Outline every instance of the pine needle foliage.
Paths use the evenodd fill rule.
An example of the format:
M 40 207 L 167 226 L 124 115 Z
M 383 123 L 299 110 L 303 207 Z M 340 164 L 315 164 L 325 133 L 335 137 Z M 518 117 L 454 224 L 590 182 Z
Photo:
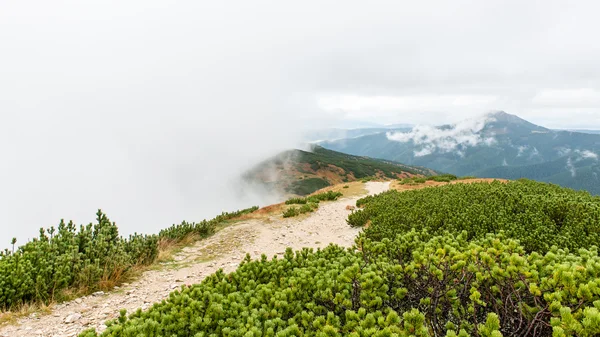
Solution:
M 430 235 L 437 235 L 444 232 L 459 233 L 466 231 L 468 239 L 482 238 L 488 233 L 497 233 L 502 230 L 508 238 L 518 239 L 528 252 L 547 253 L 553 245 L 573 251 L 579 248 L 587 248 L 600 242 L 600 197 L 592 196 L 586 192 L 580 192 L 548 184 L 525 180 L 506 183 L 497 182 L 487 183 L 456 184 L 424 189 L 400 192 L 392 191 L 360 199 L 356 205 L 364 208 L 349 215 L 348 223 L 353 226 L 362 226 L 370 220 L 370 226 L 364 230 L 366 236 L 375 240 L 394 237 L 399 234 L 408 232 L 414 228 L 427 230 Z
M 467 233 L 433 236 L 412 230 L 391 240 L 372 241 L 362 234 L 357 240 L 358 250 L 346 250 L 334 245 L 316 251 L 305 249 L 294 253 L 289 248 L 282 258 L 251 260 L 249 255 L 236 271 L 227 275 L 220 270 L 197 285 L 183 287 L 145 312 L 140 310 L 111 322 L 101 336 L 107 337 L 162 336 L 456 336 L 596 336 L 600 333 L 600 258 L 596 247 L 572 253 L 554 247 L 547 254 L 527 253 L 517 240 L 508 239 L 501 233 L 470 241 Z M 97 337 L 97 332 L 88 329 L 80 337 Z
M 303 198 L 290 198 L 284 203 L 288 205 L 295 204 L 318 203 L 321 201 L 332 201 L 336 200 L 343 195 L 341 192 L 328 191 L 321 193 L 316 194 Z
M 316 194 L 303 198 L 291 198 L 285 201 L 285 205 L 301 205 L 301 207 L 291 207 L 285 210 L 282 214 L 284 218 L 294 217 L 303 214 L 307 213 L 312 212 L 317 209 L 321 201 L 332 201 L 336 200 L 344 194 L 340 192 L 330 191 Z
M 152 264 L 158 256 L 158 244 L 160 240 L 181 240 L 193 232 L 203 238 L 213 233 L 217 225 L 227 220 L 255 211 L 258 206 L 239 211 L 221 214 L 213 219 L 195 223 L 182 222 L 182 224 L 172 226 L 162 231 L 157 235 L 144 235 L 136 233 L 125 238 L 119 235 L 118 227 L 99 209 L 96 215 L 96 223 L 78 226 L 71 222 L 66 223 L 62 219 L 56 228 L 40 229 L 39 236 L 15 250 L 16 239 L 12 239 L 13 248 L 0 251 L 0 310 L 7 310 L 31 303 L 48 303 L 62 300 L 61 296 L 68 288 L 87 293 L 119 283 L 131 268 Z
M 466 179 L 470 177 L 462 178 L 458 178 L 457 176 L 450 174 L 444 174 L 442 175 L 437 175 L 426 177 L 412 177 L 400 179 L 399 182 L 402 185 L 417 185 L 425 183 L 426 181 L 445 182 L 450 182 L 456 180 Z

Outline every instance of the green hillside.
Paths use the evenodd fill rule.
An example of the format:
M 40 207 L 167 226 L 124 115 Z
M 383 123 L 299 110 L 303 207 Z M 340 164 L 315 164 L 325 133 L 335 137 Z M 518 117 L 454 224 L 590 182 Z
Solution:
M 600 238 L 600 198 L 551 185 L 529 181 L 446 185 L 401 193 L 393 191 L 359 200 L 358 205 L 364 208 L 350 215 L 348 222 L 353 225 L 370 224 L 356 240 L 356 249 L 345 250 L 334 245 L 316 251 L 305 249 L 294 253 L 289 248 L 282 258 L 251 260 L 247 258 L 235 272 L 227 275 L 219 271 L 196 285 L 183 287 L 147 311 L 138 311 L 128 316 L 125 312 L 100 335 L 129 337 L 140 336 L 447 336 L 596 336 L 600 334 L 600 260 L 597 244 Z M 81 337 L 96 337 L 97 333 L 92 330 L 82 333 Z
M 294 150 L 287 151 L 265 161 L 245 174 L 245 179 L 249 181 L 256 181 L 269 185 L 274 189 L 279 188 L 289 193 L 300 195 L 306 195 L 329 185 L 352 181 L 369 177 L 379 177 L 392 179 L 413 176 L 428 176 L 438 174 L 434 171 L 426 168 L 410 166 L 391 161 L 351 155 L 326 149 L 316 145 L 312 151 Z

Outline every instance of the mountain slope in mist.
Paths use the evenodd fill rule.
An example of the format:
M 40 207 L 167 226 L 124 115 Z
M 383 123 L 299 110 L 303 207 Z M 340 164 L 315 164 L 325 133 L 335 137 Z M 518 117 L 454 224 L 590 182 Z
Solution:
M 513 179 L 520 178 L 527 178 L 555 183 L 568 187 L 587 190 L 595 194 L 600 194 L 600 166 L 598 154 L 600 153 L 600 135 L 577 132 L 552 130 L 531 123 L 514 115 L 500 111 L 454 124 L 435 127 L 418 126 L 409 131 L 404 130 L 385 132 L 349 139 L 322 142 L 321 145 L 327 148 L 356 155 L 367 155 L 425 167 L 462 176 L 467 175 Z
M 262 184 L 273 190 L 279 191 L 287 194 L 306 195 L 327 186 L 374 176 L 385 178 L 402 178 L 414 176 L 428 176 L 438 174 L 433 170 L 421 167 L 410 166 L 390 161 L 350 155 L 326 149 L 316 145 L 310 152 L 296 149 L 283 152 L 259 164 L 244 175 L 244 179 L 249 182 Z

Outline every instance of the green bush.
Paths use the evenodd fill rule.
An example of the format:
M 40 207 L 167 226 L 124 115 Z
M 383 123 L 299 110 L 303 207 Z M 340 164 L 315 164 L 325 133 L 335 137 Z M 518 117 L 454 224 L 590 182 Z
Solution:
M 77 228 L 72 222 L 66 223 L 62 220 L 56 228 L 41 229 L 38 237 L 15 250 L 0 252 L 0 309 L 4 310 L 14 308 L 27 303 L 38 302 L 47 303 L 54 300 L 60 300 L 62 292 L 68 288 L 81 288 L 98 289 L 100 281 L 113 280 L 117 281 L 122 273 L 136 265 L 152 264 L 158 253 L 157 243 L 159 238 L 155 235 L 143 235 L 135 234 L 126 239 L 119 236 L 117 225 L 111 222 L 99 209 L 95 223 Z M 16 244 L 16 238 L 11 243 Z
M 343 194 L 339 192 L 328 191 L 310 196 L 305 198 L 292 198 L 287 200 L 284 204 L 290 205 L 295 204 L 302 205 L 299 209 L 295 207 L 287 208 L 283 213 L 284 218 L 292 217 L 310 212 L 311 212 L 317 209 L 320 201 L 330 201 L 337 200 Z
M 285 218 L 294 217 L 300 214 L 299 209 L 296 207 L 291 207 L 287 209 L 283 212 L 283 217 Z
M 183 222 L 161 231 L 159 235 L 148 235 L 134 234 L 125 239 L 119 235 L 118 228 L 100 209 L 97 213 L 96 223 L 77 227 L 73 222 L 65 223 L 62 219 L 57 228 L 41 229 L 38 237 L 18 248 L 0 252 L 0 310 L 12 309 L 27 303 L 59 301 L 63 299 L 63 293 L 68 289 L 85 289 L 88 293 L 101 288 L 117 284 L 132 267 L 152 264 L 158 255 L 158 241 L 165 239 L 177 241 L 192 233 L 205 237 L 213 233 L 216 226 L 225 221 L 255 211 L 258 207 L 251 208 L 231 213 L 225 212 L 211 220 L 198 223 Z M 12 239 L 13 247 L 17 239 Z
M 313 208 L 312 205 L 316 205 L 318 209 L 318 205 L 313 203 L 308 203 L 310 204 L 305 204 L 300 207 L 298 211 L 301 214 L 310 213 L 308 212 L 312 212 L 317 208 Z
M 427 180 L 439 182 L 448 182 L 459 179 L 457 177 L 457 176 L 450 174 L 446 174 L 442 175 L 439 175 L 428 177 Z
M 348 217 L 347 222 L 350 226 L 355 227 L 361 227 L 366 225 L 369 220 L 369 215 L 367 212 L 361 211 L 357 211 L 359 212 L 352 212 Z
M 307 203 L 307 199 L 305 198 L 291 198 L 287 200 L 286 200 L 285 204 L 287 205 L 296 204 L 305 204 Z
M 427 177 L 413 177 L 401 179 L 399 181 L 400 184 L 405 185 L 416 185 L 425 183 L 427 181 L 444 182 L 448 182 L 453 181 L 459 179 L 457 176 L 450 174 L 445 174 L 443 175 L 438 175 Z
M 303 198 L 291 198 L 286 200 L 285 204 L 288 205 L 297 204 L 302 205 L 310 202 L 318 204 L 320 201 L 332 201 L 336 200 L 344 194 L 340 192 L 327 191 L 329 192 L 325 192 L 313 195 Z
M 236 271 L 227 276 L 220 270 L 197 285 L 183 287 L 146 311 L 139 310 L 129 316 L 124 315 L 117 321 L 110 322 L 101 336 L 127 337 L 142 336 L 462 336 L 595 336 L 600 334 L 600 260 L 596 246 L 573 253 L 554 248 L 545 255 L 537 253 L 528 254 L 518 242 L 499 235 L 490 235 L 474 241 L 467 240 L 467 234 L 433 236 L 413 230 L 393 238 L 375 242 L 363 235 L 356 241 L 360 250 L 346 250 L 334 245 L 315 251 L 304 249 L 295 253 L 288 249 L 283 257 L 269 260 L 264 254 L 260 260 L 251 261 L 249 255 Z M 87 330 L 80 337 L 94 337 L 99 336 L 92 330 Z
M 224 212 L 221 214 L 210 220 L 203 220 L 198 223 L 191 223 L 184 221 L 180 224 L 174 225 L 166 229 L 161 230 L 159 234 L 160 239 L 176 240 L 174 241 L 180 240 L 193 233 L 198 235 L 203 238 L 213 234 L 217 226 L 218 225 L 224 222 L 258 210 L 258 206 L 253 206 L 253 207 L 233 212 Z
M 332 201 L 336 200 L 343 195 L 341 192 L 337 192 L 330 191 L 326 192 L 317 194 L 307 197 L 307 200 L 310 202 L 318 203 L 321 201 Z
M 497 182 L 489 183 L 455 184 L 425 189 L 400 192 L 392 191 L 359 200 L 356 204 L 365 207 L 351 216 L 358 218 L 364 215 L 357 214 L 363 212 L 371 221 L 371 226 L 364 231 L 369 238 L 376 240 L 395 237 L 412 229 L 426 229 L 431 235 L 437 235 L 447 231 L 454 233 L 467 232 L 469 239 L 483 237 L 488 233 L 504 231 L 507 237 L 520 240 L 527 251 L 548 252 L 552 246 L 571 249 L 587 248 L 600 242 L 600 198 L 592 196 L 586 192 L 578 192 L 552 185 L 524 180 L 506 183 Z
M 411 178 L 406 178 L 399 180 L 399 183 L 402 185 L 416 185 L 425 183 L 427 180 L 427 178 L 425 177 L 409 177 Z

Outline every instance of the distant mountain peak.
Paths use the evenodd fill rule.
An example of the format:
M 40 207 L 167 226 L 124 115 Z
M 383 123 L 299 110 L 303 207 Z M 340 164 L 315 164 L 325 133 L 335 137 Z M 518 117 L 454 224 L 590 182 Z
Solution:
M 530 129 L 541 130 L 547 130 L 546 128 L 539 126 L 519 117 L 519 116 L 507 113 L 501 110 L 499 111 L 492 112 L 487 115 L 495 120 L 495 123 L 513 125 L 522 126 Z
M 515 115 L 507 113 L 504 111 L 496 111 L 488 114 L 488 117 L 489 116 L 501 122 L 517 123 L 521 124 L 522 123 L 529 123 L 529 122 Z

